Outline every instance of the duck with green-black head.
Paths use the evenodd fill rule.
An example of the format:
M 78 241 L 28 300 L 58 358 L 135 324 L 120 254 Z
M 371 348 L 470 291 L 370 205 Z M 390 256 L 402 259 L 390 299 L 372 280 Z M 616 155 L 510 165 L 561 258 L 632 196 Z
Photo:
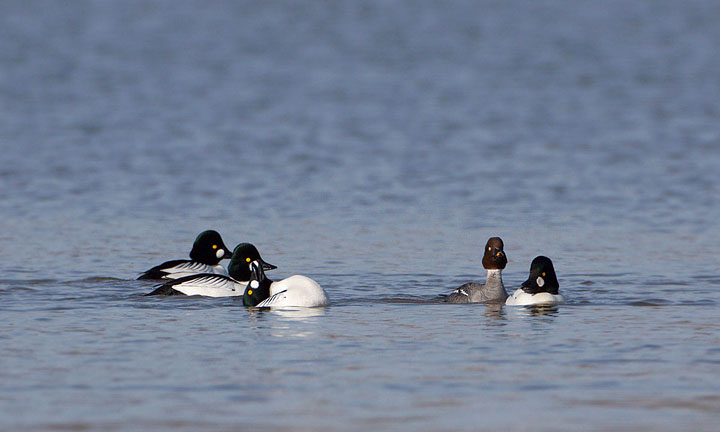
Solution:
M 242 296 L 251 277 L 249 263 L 256 262 L 262 269 L 271 270 L 277 267 L 264 261 L 253 244 L 243 243 L 235 247 L 228 269 L 229 276 L 209 274 L 198 274 L 185 277 L 168 282 L 160 286 L 148 295 L 199 295 L 211 297 L 217 297 Z
M 261 262 L 254 261 L 249 264 L 251 276 L 243 296 L 244 306 L 257 307 L 283 308 L 290 307 L 313 307 L 326 306 L 328 302 L 327 294 L 317 282 L 307 277 L 300 275 L 294 275 L 280 281 L 274 282 L 266 277 Z
M 505 304 L 518 306 L 531 305 L 554 305 L 564 303 L 564 298 L 559 293 L 559 285 L 552 261 L 548 258 L 544 256 L 539 256 L 532 260 L 528 279 L 521 284 L 521 288 L 517 289 L 512 295 L 508 297 Z
M 178 279 L 187 276 L 203 273 L 226 275 L 228 274 L 224 267 L 218 263 L 222 260 L 230 258 L 231 254 L 230 250 L 226 247 L 219 233 L 213 230 L 208 230 L 199 234 L 196 238 L 189 254 L 191 260 L 175 260 L 167 261 L 144 272 L 136 279 L 141 280 L 151 280 Z

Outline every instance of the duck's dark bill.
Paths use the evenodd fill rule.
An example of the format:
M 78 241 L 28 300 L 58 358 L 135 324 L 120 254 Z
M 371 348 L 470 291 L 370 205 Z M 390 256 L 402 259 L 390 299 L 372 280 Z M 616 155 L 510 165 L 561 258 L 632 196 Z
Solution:
M 277 268 L 277 266 L 273 265 L 263 261 L 261 261 L 261 263 L 263 270 L 267 271 L 268 270 L 272 270 Z

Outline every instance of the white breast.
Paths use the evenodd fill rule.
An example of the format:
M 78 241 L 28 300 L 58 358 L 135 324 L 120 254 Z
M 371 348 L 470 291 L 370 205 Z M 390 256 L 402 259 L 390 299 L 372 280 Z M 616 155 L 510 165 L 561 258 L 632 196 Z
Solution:
M 554 295 L 546 292 L 534 294 L 530 294 L 521 289 L 517 289 L 512 295 L 508 297 L 505 304 L 508 305 L 520 306 L 527 305 L 547 305 L 560 304 L 564 302 L 564 298 L 560 294 Z
M 328 298 L 323 288 L 315 281 L 307 277 L 299 275 L 295 275 L 277 282 L 273 282 L 270 287 L 270 297 L 256 306 L 261 307 L 311 307 L 324 306 L 328 304 Z

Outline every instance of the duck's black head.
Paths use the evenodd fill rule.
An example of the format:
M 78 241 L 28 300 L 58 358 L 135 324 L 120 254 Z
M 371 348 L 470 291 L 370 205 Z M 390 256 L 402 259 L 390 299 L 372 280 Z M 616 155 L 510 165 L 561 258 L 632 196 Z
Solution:
M 489 270 L 498 269 L 504 269 L 507 263 L 507 258 L 504 251 L 504 245 L 502 239 L 498 237 L 492 237 L 486 242 L 482 263 L 484 268 Z
M 192 261 L 199 262 L 210 265 L 216 265 L 223 259 L 229 259 L 231 256 L 231 252 L 225 245 L 219 233 L 213 230 L 209 230 L 201 233 L 196 238 L 190 253 L 190 257 Z
M 243 304 L 246 306 L 255 306 L 269 297 L 270 291 L 269 289 L 272 282 L 265 276 L 262 263 L 258 261 L 251 261 L 248 267 L 251 275 L 243 295 Z
M 559 284 L 557 279 L 552 261 L 548 258 L 544 256 L 538 256 L 531 262 L 529 277 L 520 287 L 526 292 L 532 294 L 543 292 L 547 292 L 551 294 L 558 294 Z
M 234 249 L 230 263 L 228 266 L 228 274 L 234 279 L 240 281 L 249 281 L 251 276 L 250 264 L 254 261 L 258 261 L 262 268 L 262 270 L 269 270 L 276 269 L 277 267 L 264 261 L 261 257 L 255 246 L 249 243 L 241 243 Z

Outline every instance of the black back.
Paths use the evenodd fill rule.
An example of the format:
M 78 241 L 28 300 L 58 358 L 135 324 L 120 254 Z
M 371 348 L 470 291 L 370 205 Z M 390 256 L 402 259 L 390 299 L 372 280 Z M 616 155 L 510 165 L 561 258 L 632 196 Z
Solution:
M 169 274 L 169 272 L 164 271 L 164 269 L 171 268 L 184 263 L 191 262 L 188 260 L 170 260 L 172 261 L 167 261 L 146 271 L 140 275 L 137 279 L 140 280 L 154 280 L 161 279 L 165 276 Z

